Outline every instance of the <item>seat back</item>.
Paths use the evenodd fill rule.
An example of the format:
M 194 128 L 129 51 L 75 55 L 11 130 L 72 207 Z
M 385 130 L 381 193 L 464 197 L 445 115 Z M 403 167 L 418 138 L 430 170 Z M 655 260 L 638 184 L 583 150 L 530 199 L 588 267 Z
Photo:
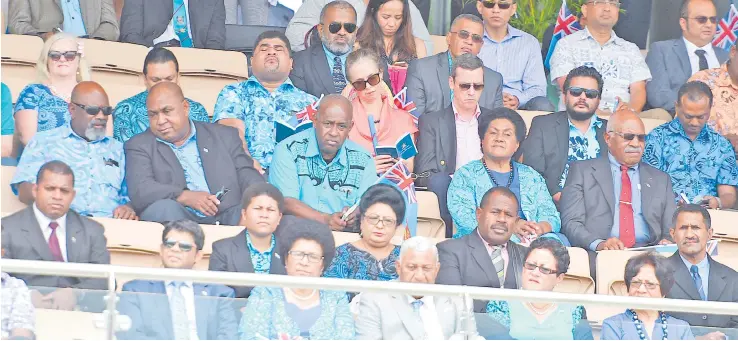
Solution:
M 230 78 L 236 80 L 248 78 L 248 68 L 246 56 L 242 52 L 176 47 L 168 47 L 169 50 L 173 52 L 177 59 L 180 67 L 180 72 L 182 75 L 193 74 L 203 74 Z
M 35 322 L 35 329 L 36 339 L 41 340 L 103 340 L 107 338 L 103 323 L 98 329 L 95 319 L 99 319 L 100 314 L 78 311 L 67 311 L 48 309 L 37 309 L 35 311 L 36 324 Z
M 433 238 L 445 238 L 446 223 L 441 218 L 438 199 L 435 193 L 428 191 L 416 191 L 416 195 L 418 202 L 418 222 L 417 235 Z
M 644 118 L 640 119 L 643 121 L 645 129 L 646 134 L 650 133 L 652 130 L 661 125 L 665 123 L 667 123 L 668 122 L 660 119 Z
M 448 49 L 448 45 L 446 41 L 446 36 L 443 36 L 431 35 L 431 40 L 433 44 L 433 50 L 432 54 L 437 54 L 442 52 L 446 52 Z
M 240 25 L 226 24 L 226 35 L 225 48 L 226 50 L 237 51 L 244 53 L 247 55 L 252 55 L 254 50 L 257 37 L 262 33 L 266 31 L 279 31 L 283 33 L 285 32 L 286 28 L 269 26 L 249 25 Z
M 3 60 L 0 64 L 2 65 L 1 72 L 1 76 L 2 82 L 6 84 L 10 90 L 12 97 L 12 102 L 15 104 L 20 93 L 28 84 L 36 82 L 37 76 L 35 65 L 23 63 L 17 63 L 13 61 L 9 61 Z
M 15 173 L 17 167 L 7 166 L 2 166 L 0 172 L 1 181 L 0 186 L 2 188 L 1 195 L 0 210 L 3 216 L 9 215 L 25 208 L 25 206 L 12 191 L 10 184 Z
M 587 251 L 581 248 L 571 247 L 567 247 L 570 257 L 570 264 L 568 270 L 565 275 L 564 280 L 555 287 L 553 291 L 568 293 L 591 294 L 595 292 L 595 283 L 590 274 L 589 257 Z
M 0 38 L 1 45 L 3 46 L 1 53 L 1 58 L 3 62 L 11 61 L 13 62 L 29 64 L 35 66 L 38 60 L 44 44 L 43 40 L 39 36 L 26 35 L 4 34 Z
M 219 94 L 225 86 L 238 82 L 238 80 L 231 78 L 214 76 L 202 74 L 189 74 L 180 76 L 180 85 L 186 97 L 203 105 L 207 111 L 209 116 L 213 118 L 215 105 Z
M 93 39 L 83 39 L 85 58 L 93 70 L 105 70 L 138 75 L 142 73 L 144 60 L 149 51 L 147 47 L 141 45 Z
M 627 292 L 624 281 L 624 271 L 626 263 L 629 259 L 642 253 L 644 251 L 611 250 L 598 252 L 596 261 L 597 267 L 596 277 L 597 275 L 597 294 L 626 296 Z
M 713 232 L 716 238 L 725 238 L 738 240 L 738 231 L 735 227 L 735 222 L 738 221 L 738 211 L 730 210 L 708 210 L 711 218 L 711 225 L 713 229 Z
M 539 111 L 538 111 L 517 110 L 517 111 L 521 116 L 525 122 L 527 131 L 531 130 L 530 129 L 533 118 L 540 115 L 545 115 L 550 113 L 551 112 Z

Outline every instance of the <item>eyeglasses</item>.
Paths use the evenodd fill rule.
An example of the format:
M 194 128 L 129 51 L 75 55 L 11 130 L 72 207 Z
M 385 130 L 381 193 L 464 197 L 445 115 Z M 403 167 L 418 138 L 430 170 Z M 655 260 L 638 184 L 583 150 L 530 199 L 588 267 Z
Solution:
M 358 91 L 362 91 L 366 89 L 367 84 L 368 84 L 372 86 L 376 86 L 381 80 L 380 75 L 381 74 L 378 73 L 371 75 L 365 80 L 358 80 L 351 83 L 354 89 Z
M 369 216 L 364 216 L 364 219 L 370 224 L 376 226 L 381 222 L 384 228 L 385 227 L 396 227 L 398 222 L 394 219 L 388 218 L 380 218 L 379 216 L 375 215 L 371 215 Z
M 582 87 L 569 87 L 568 91 L 571 96 L 576 97 L 580 97 L 583 92 L 587 98 L 590 99 L 594 99 L 599 98 L 600 94 L 599 90 L 580 88 Z
M 595 0 L 587 2 L 596 6 L 613 6 L 617 8 L 621 6 L 620 2 L 616 0 L 615 1 L 609 0 Z
M 716 24 L 718 20 L 719 19 L 715 16 L 708 17 L 706 16 L 700 16 L 696 17 L 691 17 L 693 18 L 683 17 L 686 19 L 692 19 L 696 21 L 697 23 L 702 24 L 706 24 L 708 20 L 713 24 Z
M 300 251 L 290 251 L 289 250 L 288 255 L 295 257 L 296 259 L 303 260 L 307 257 L 308 261 L 311 263 L 317 263 L 324 259 L 324 257 L 314 253 L 308 253 Z
M 172 239 L 168 239 L 163 242 L 163 243 L 165 247 L 169 249 L 174 249 L 175 245 L 179 245 L 179 249 L 184 252 L 188 252 L 190 251 L 194 248 L 193 244 L 186 242 L 179 241 Z
M 505 10 L 509 9 L 512 5 L 510 2 L 502 1 L 482 1 L 480 0 L 485 8 L 491 9 L 495 7 L 495 5 L 499 5 L 498 6 L 501 10 Z
M 543 266 L 528 262 L 524 262 L 524 268 L 530 271 L 532 271 L 538 268 L 538 270 L 541 274 L 548 275 L 556 273 L 556 271 L 552 269 L 547 268 Z
M 471 36 L 472 41 L 475 43 L 479 44 L 483 43 L 483 38 L 481 35 L 477 34 L 472 34 L 469 32 L 465 30 L 460 30 L 462 31 L 455 32 L 451 31 L 450 34 L 457 34 L 457 36 L 461 39 L 465 40 L 467 39 Z
M 620 136 L 627 141 L 631 141 L 637 138 L 639 142 L 645 142 L 646 136 L 645 134 L 624 133 L 615 131 L 611 131 L 608 133 L 613 133 Z
M 108 116 L 112 114 L 113 107 L 109 106 L 97 106 L 85 105 L 74 102 L 70 102 L 73 104 L 77 106 L 86 111 L 87 114 L 93 116 L 97 115 L 98 113 L 102 111 L 102 113 L 106 116 Z
M 461 90 L 466 91 L 473 87 L 475 90 L 476 91 L 482 91 L 484 88 L 484 84 L 482 83 L 477 84 L 475 83 L 461 83 L 458 85 Z
M 659 285 L 658 283 L 654 283 L 647 281 L 635 280 L 631 282 L 631 288 L 636 288 L 636 289 L 641 287 L 641 285 L 645 285 L 646 289 L 649 290 L 653 290 L 660 286 Z
M 59 62 L 63 56 L 66 61 L 74 61 L 79 54 L 79 52 L 77 51 L 66 51 L 62 52 L 58 51 L 49 51 L 48 56 L 51 60 Z
M 333 22 L 329 24 L 328 28 L 330 33 L 334 34 L 338 33 L 341 29 L 343 27 L 346 31 L 346 32 L 350 34 L 357 30 L 357 25 L 353 23 L 345 23 Z

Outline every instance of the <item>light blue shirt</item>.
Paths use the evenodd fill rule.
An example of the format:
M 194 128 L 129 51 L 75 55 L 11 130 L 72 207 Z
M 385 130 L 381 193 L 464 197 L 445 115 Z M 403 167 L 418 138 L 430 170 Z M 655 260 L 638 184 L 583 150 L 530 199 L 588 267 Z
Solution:
M 600 153 L 600 146 L 596 136 L 596 129 L 601 128 L 604 123 L 595 115 L 591 118 L 589 128 L 584 134 L 572 124 L 571 119 L 568 120 L 569 126 L 569 139 L 568 158 L 561 176 L 559 184 L 560 189 L 563 189 L 568 175 L 569 168 L 571 163 L 577 161 L 583 161 L 599 157 Z
M 336 55 L 330 51 L 328 49 L 324 44 L 323 47 L 327 58 L 329 69 L 332 72 L 335 63 L 334 58 L 335 60 Z M 348 53 L 338 56 L 340 58 L 343 68 L 343 72 L 344 78 L 345 76 L 348 82 L 348 80 L 346 76 L 346 72 L 345 70 L 347 57 L 348 55 L 351 51 L 348 52 Z
M 88 35 L 83 20 L 79 0 L 61 0 L 60 2 L 64 18 L 63 21 L 63 31 L 79 37 Z
M 546 96 L 547 84 L 539 42 L 534 36 L 508 25 L 508 34 L 499 42 L 491 39 L 485 29 L 483 38 L 484 42 L 478 56 L 483 62 L 486 67 L 502 74 L 504 82 L 504 92 L 517 97 L 521 106 L 525 105 L 530 99 L 541 96 Z
M 709 276 L 710 266 L 708 257 L 706 255 L 700 263 L 696 264 L 700 276 L 705 297 L 710 297 L 708 296 Z M 688 261 L 680 254 L 680 257 L 684 263 L 687 268 L 687 271 L 691 274 L 690 269 L 693 264 Z

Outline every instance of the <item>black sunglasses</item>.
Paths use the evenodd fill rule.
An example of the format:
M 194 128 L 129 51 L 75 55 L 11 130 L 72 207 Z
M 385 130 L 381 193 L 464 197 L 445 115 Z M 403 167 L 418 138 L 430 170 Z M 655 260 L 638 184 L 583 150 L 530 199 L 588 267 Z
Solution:
M 465 40 L 469 38 L 471 36 L 472 41 L 479 44 L 483 43 L 483 37 L 480 35 L 476 34 L 472 34 L 466 30 L 462 30 L 458 32 L 454 32 L 452 31 L 448 33 L 456 34 L 461 39 Z
M 587 89 L 579 87 L 570 87 L 568 90 L 569 94 L 575 97 L 579 97 L 583 92 L 587 98 L 590 99 L 594 99 L 599 98 L 600 94 L 599 90 Z
M 637 138 L 639 142 L 645 142 L 646 138 L 646 134 L 645 134 L 623 133 L 615 131 L 609 131 L 612 133 L 616 134 L 620 136 L 627 141 L 631 141 Z
M 482 83 L 478 84 L 474 83 L 460 83 L 459 86 L 460 89 L 464 91 L 468 91 L 472 86 L 475 90 L 476 91 L 482 91 L 484 88 L 484 84 Z
M 371 75 L 366 79 L 368 80 L 358 80 L 351 83 L 354 89 L 358 91 L 362 91 L 366 89 L 367 83 L 372 86 L 376 86 L 381 80 L 380 75 L 381 74 L 378 73 Z
M 556 271 L 545 267 L 543 266 L 528 262 L 525 262 L 524 265 L 525 269 L 532 271 L 538 268 L 538 271 L 542 274 L 547 275 L 556 273 Z
M 338 33 L 341 29 L 343 27 L 346 31 L 346 32 L 350 34 L 357 30 L 357 25 L 353 23 L 345 23 L 333 22 L 329 24 L 328 28 L 330 33 L 334 34 Z
M 49 51 L 48 56 L 51 60 L 56 61 L 60 61 L 62 56 L 64 57 L 66 61 L 74 61 L 79 54 L 79 52 L 77 51 L 66 51 L 62 52 L 56 51 Z
M 495 7 L 495 5 L 499 5 L 498 6 L 501 10 L 505 10 L 509 9 L 512 5 L 512 3 L 504 1 L 482 1 L 480 0 L 485 8 L 491 9 Z
M 192 250 L 194 248 L 193 244 L 186 242 L 179 241 L 171 239 L 168 239 L 163 242 L 164 246 L 168 248 L 169 249 L 173 249 L 175 245 L 179 245 L 179 249 L 184 252 L 188 252 Z
M 708 20 L 713 24 L 716 24 L 718 20 L 719 19 L 715 16 L 708 17 L 704 16 L 699 16 L 697 17 L 689 18 L 685 17 L 685 18 L 690 19 L 694 19 L 697 23 L 702 24 L 706 24 Z
M 85 105 L 74 102 L 70 102 L 77 106 L 86 111 L 87 114 L 93 116 L 97 115 L 98 113 L 102 111 L 102 113 L 106 116 L 108 116 L 112 114 L 113 108 L 110 106 L 97 106 Z

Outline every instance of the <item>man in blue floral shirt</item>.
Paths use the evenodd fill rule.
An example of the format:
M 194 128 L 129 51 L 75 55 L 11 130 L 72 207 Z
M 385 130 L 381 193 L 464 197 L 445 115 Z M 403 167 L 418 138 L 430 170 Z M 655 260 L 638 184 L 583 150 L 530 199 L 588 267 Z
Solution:
M 234 127 L 238 129 L 243 139 L 244 147 L 256 162 L 255 167 L 265 172 L 270 166 L 276 143 L 275 121 L 290 122 L 292 117 L 312 103 L 316 101 L 316 97 L 306 93 L 293 85 L 288 77 L 293 63 L 289 42 L 282 32 L 268 30 L 257 37 L 254 54 L 251 60 L 252 76 L 246 81 L 226 86 L 219 94 L 214 111 L 214 122 Z
M 729 141 L 706 124 L 709 118 L 713 100 L 712 92 L 706 84 L 699 82 L 688 82 L 679 89 L 676 107 L 677 119 L 656 128 L 647 137 L 643 161 L 669 174 L 671 178 L 676 198 L 681 199 L 683 194 L 692 203 L 698 203 L 713 209 L 732 208 L 736 201 L 736 186 L 738 186 L 738 168 L 733 147 Z

